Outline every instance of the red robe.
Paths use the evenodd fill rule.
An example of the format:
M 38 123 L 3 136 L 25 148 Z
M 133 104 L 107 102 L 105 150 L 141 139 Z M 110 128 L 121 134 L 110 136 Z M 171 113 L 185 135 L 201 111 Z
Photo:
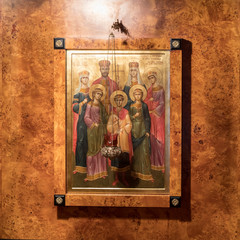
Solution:
M 148 105 L 149 113 L 150 111 L 151 123 L 150 139 L 151 143 L 151 161 L 152 169 L 156 170 L 160 170 L 164 171 L 164 167 L 165 159 L 164 155 L 165 145 L 165 96 L 164 89 L 160 86 L 153 88 L 152 89 L 152 86 L 148 89 L 147 96 L 144 102 Z

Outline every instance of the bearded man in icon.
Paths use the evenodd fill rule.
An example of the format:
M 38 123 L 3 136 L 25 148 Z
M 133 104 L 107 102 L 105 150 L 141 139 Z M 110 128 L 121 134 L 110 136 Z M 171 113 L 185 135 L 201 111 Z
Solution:
M 109 76 L 110 66 L 110 61 L 108 60 L 103 60 L 99 61 L 100 73 L 101 71 L 101 77 L 96 80 L 91 85 L 100 84 L 105 87 L 105 93 L 106 93 L 104 98 L 102 101 L 103 104 L 108 114 L 109 114 L 111 110 L 110 101 L 110 97 L 113 92 L 117 90 L 118 90 L 118 86 L 116 82 L 112 80 Z

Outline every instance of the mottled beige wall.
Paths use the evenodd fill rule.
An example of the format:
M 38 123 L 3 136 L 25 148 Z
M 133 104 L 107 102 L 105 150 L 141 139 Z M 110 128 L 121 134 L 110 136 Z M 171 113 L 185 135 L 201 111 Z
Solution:
M 75 0 L 0 0 L 2 41 L 0 41 L 2 53 L 2 83 L 0 89 L 2 93 L 1 118 L 2 122 L 1 133 L 3 139 L 1 148 L 0 175 L 2 179 L 0 188 L 1 192 L 0 199 L 2 203 L 1 212 L 1 238 L 36 239 L 122 239 L 131 239 L 228 240 L 237 239 L 237 213 L 239 217 L 237 190 L 238 173 L 237 158 L 239 103 L 239 33 L 238 22 L 239 0 L 128 0 L 97 1 Z M 192 52 L 191 64 L 189 61 L 189 49 L 185 58 L 185 68 L 191 70 L 184 73 L 183 104 L 183 205 L 181 209 L 120 208 L 103 208 L 79 207 L 58 209 L 53 206 L 53 145 L 54 107 L 53 88 L 54 84 L 53 37 L 68 37 L 98 39 L 106 39 L 109 33 L 109 28 L 116 18 L 122 19 L 124 24 L 128 27 L 133 38 L 183 38 L 191 42 Z M 94 8 L 97 3 L 98 9 Z

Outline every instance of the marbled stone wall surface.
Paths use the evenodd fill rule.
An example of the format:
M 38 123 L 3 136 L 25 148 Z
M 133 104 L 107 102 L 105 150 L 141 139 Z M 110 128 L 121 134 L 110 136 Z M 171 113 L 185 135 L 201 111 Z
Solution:
M 239 114 L 239 0 L 111 0 L 0 0 L 1 28 L 1 39 L 0 44 L 2 55 L 0 66 L 2 70 L 0 89 L 1 93 L 1 142 L 0 175 L 1 179 L 0 212 L 0 238 L 21 239 L 109 239 L 125 240 L 134 239 L 225 240 L 237 240 L 237 222 L 239 215 L 239 201 L 237 193 L 238 169 L 237 160 L 238 156 Z M 182 209 L 131 208 L 112 208 L 80 207 L 58 208 L 53 206 L 53 183 L 54 177 L 53 164 L 54 110 L 54 56 L 53 37 L 101 39 L 106 39 L 110 31 L 110 26 L 119 17 L 128 28 L 133 39 L 142 38 L 182 38 L 187 40 L 188 51 L 183 58 L 183 65 L 186 70 L 183 74 L 183 146 Z M 116 37 L 123 36 L 116 33 Z

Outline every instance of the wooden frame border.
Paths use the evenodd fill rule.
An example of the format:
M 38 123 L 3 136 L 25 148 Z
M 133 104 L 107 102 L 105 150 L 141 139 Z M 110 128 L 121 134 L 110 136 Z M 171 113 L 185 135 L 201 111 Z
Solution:
M 115 44 L 116 50 L 171 50 L 170 57 L 170 173 L 169 194 L 135 194 L 129 192 L 123 193 L 75 193 L 67 192 L 66 179 L 66 108 L 66 83 L 65 79 L 66 75 L 66 53 L 65 49 L 71 50 L 107 50 L 107 40 L 70 39 L 65 39 L 65 48 L 54 50 L 54 190 L 55 198 L 65 196 L 64 202 L 66 206 L 101 206 L 124 207 L 171 207 L 169 206 L 179 207 L 179 197 L 181 197 L 181 163 L 182 113 L 182 51 L 178 47 L 175 51 L 170 44 L 166 39 L 143 39 L 129 40 L 127 43 L 120 39 L 117 39 Z

